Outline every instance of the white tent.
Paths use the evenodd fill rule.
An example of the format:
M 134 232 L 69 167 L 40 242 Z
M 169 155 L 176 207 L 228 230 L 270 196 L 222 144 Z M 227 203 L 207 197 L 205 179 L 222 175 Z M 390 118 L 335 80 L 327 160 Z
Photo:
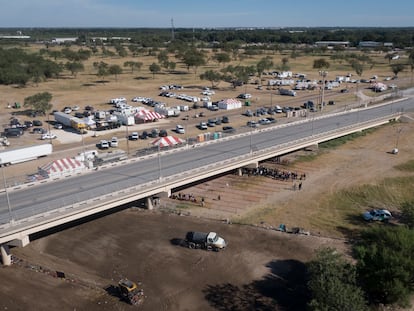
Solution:
M 140 109 L 135 115 L 135 121 L 136 123 L 145 122 L 151 122 L 156 121 L 156 120 L 165 118 L 165 116 L 159 113 L 145 109 Z
M 167 137 L 162 137 L 158 138 L 152 142 L 152 144 L 153 146 L 166 147 L 184 143 L 186 141 L 182 139 L 177 137 L 171 136 L 165 136 Z
M 52 178 L 57 177 L 68 174 L 81 172 L 86 169 L 84 163 L 74 158 L 68 158 L 59 159 L 49 163 L 41 167 L 39 167 L 38 171 L 39 175 L 47 178 L 48 177 Z
M 224 99 L 218 102 L 218 107 L 221 109 L 229 110 L 233 109 L 237 109 L 242 107 L 242 103 L 238 100 L 233 98 L 231 99 Z

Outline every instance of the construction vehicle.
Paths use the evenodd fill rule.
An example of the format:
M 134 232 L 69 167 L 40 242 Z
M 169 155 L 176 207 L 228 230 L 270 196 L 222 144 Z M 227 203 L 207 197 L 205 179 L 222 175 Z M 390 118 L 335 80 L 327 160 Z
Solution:
M 227 244 L 224 239 L 220 237 L 217 233 L 213 232 L 206 233 L 202 232 L 195 232 L 191 231 L 186 234 L 186 242 L 188 247 L 192 249 L 197 248 L 202 248 L 202 249 L 218 251 L 225 248 Z
M 138 284 L 127 279 L 123 279 L 119 281 L 118 286 L 121 297 L 123 299 L 127 302 L 132 305 L 140 305 L 143 303 L 144 299 L 144 294 L 143 289 L 138 287 L 141 283 Z

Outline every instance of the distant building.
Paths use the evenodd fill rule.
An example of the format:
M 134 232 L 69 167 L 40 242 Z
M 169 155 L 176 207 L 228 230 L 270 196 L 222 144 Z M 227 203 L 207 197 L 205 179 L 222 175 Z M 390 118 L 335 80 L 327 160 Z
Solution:
M 318 41 L 314 43 L 316 44 L 315 45 L 319 47 L 330 47 L 341 46 L 345 48 L 346 48 L 350 46 L 350 42 L 348 41 Z
M 58 44 L 73 43 L 77 41 L 78 39 L 78 37 L 65 37 L 63 38 L 53 38 L 51 41 L 52 44 Z
M 30 36 L 24 35 L 0 35 L 0 39 L 16 39 L 21 40 L 26 39 L 26 40 L 31 38 Z
M 383 43 L 374 41 L 360 41 L 358 45 L 361 48 L 375 48 L 383 46 Z

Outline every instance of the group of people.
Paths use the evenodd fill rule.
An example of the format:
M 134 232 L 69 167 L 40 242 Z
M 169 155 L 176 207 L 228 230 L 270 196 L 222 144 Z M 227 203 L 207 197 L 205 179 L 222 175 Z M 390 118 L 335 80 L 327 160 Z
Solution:
M 196 203 L 197 203 L 197 198 L 192 194 L 187 194 L 179 193 L 177 194 L 172 194 L 171 197 L 173 199 L 188 201 L 190 201 Z
M 286 181 L 299 180 L 301 181 L 306 179 L 306 174 L 304 173 L 300 173 L 293 171 L 282 170 L 275 168 L 268 168 L 263 166 L 259 166 L 259 167 L 251 169 L 249 168 L 243 168 L 243 172 L 242 170 L 243 175 L 254 176 L 263 176 L 272 177 L 270 178 Z

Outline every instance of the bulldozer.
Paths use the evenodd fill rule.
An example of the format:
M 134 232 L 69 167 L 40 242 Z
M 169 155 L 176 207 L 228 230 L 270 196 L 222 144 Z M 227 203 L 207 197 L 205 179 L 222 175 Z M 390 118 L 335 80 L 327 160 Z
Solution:
M 143 303 L 144 299 L 144 294 L 143 289 L 139 288 L 140 283 L 138 283 L 138 284 L 127 279 L 123 279 L 119 281 L 118 286 L 121 297 L 127 302 L 132 305 L 140 305 Z

